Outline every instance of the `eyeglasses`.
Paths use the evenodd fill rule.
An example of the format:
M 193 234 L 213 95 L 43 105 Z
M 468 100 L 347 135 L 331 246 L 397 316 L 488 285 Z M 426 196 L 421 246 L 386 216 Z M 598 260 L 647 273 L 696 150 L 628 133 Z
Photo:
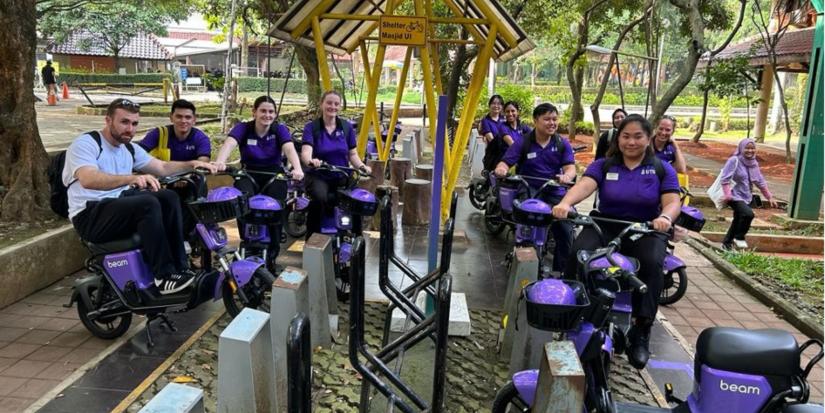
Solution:
M 114 107 L 121 108 L 133 108 L 137 110 L 141 109 L 140 108 L 140 104 L 124 98 L 118 98 L 120 99 L 116 99 L 113 103 Z

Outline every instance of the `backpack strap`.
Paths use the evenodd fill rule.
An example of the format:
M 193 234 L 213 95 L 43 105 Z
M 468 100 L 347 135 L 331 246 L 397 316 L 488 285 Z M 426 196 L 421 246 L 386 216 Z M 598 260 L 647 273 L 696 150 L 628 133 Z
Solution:
M 103 149 L 102 144 L 102 138 L 99 132 L 95 130 L 91 131 L 85 133 L 90 135 L 94 140 L 97 144 L 99 149 L 99 152 L 96 159 L 99 159 L 102 154 Z M 132 157 L 133 165 L 135 161 L 135 151 L 134 144 L 130 142 L 130 143 L 126 144 L 126 147 Z
M 530 133 L 522 137 L 520 151 L 520 155 L 517 164 L 522 164 L 526 157 L 529 151 L 533 141 L 535 140 L 535 132 L 531 131 Z

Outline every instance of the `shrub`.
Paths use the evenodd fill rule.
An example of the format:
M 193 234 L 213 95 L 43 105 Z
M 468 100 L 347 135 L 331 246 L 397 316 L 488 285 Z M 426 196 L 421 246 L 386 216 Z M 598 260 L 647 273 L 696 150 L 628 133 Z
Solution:
M 119 74 L 86 73 L 74 72 L 68 72 L 64 71 L 59 74 L 59 82 L 65 81 L 71 86 L 76 86 L 80 83 L 103 83 L 116 84 L 139 83 L 162 83 L 165 78 L 171 80 L 171 74 L 167 73 L 152 73 L 130 74 L 123 75 Z

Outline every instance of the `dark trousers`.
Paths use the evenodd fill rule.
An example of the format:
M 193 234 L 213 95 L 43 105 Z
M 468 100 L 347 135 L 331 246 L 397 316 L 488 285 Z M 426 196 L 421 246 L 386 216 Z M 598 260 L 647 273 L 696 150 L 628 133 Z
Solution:
M 730 245 L 734 239 L 745 240 L 745 237 L 749 230 L 754 216 L 753 210 L 749 205 L 742 201 L 731 201 L 727 204 L 733 209 L 733 219 L 724 239 L 722 244 Z
M 634 292 L 632 298 L 633 316 L 642 318 L 653 319 L 657 312 L 659 296 L 663 287 L 663 262 L 666 255 L 667 235 L 662 233 L 646 234 L 634 242 L 628 237 L 623 238 L 620 253 L 627 256 L 636 258 L 639 262 L 640 266 L 637 277 L 649 287 L 645 294 Z M 572 251 L 577 252 L 581 250 L 593 250 L 606 245 L 593 227 L 585 227 L 573 243 Z M 599 223 L 608 242 L 622 230 L 624 226 L 620 226 Z M 570 256 L 565 273 L 566 278 L 576 278 L 578 262 L 575 256 Z
M 574 228 L 571 222 L 564 220 L 554 220 L 550 227 L 551 232 L 555 241 L 553 256 L 552 270 L 559 272 L 564 271 L 567 266 L 567 262 L 571 254 L 571 250 L 573 242 L 573 238 Z M 552 207 L 559 203 L 562 198 L 559 196 L 542 196 L 540 199 Z
M 208 189 L 205 178 L 199 175 L 192 175 L 192 182 L 184 181 L 180 181 L 174 185 L 167 188 L 177 193 L 180 200 L 183 217 L 183 232 L 188 239 L 193 233 L 196 223 L 196 219 L 189 209 L 186 204 L 199 198 L 206 197 Z
M 320 233 L 322 217 L 332 214 L 337 203 L 337 192 L 339 188 L 345 185 L 344 179 L 324 176 L 313 174 L 307 174 L 305 177 L 305 189 L 310 201 L 307 210 L 307 227 L 306 240 L 314 233 Z
M 88 202 L 86 208 L 71 220 L 82 239 L 95 243 L 103 243 L 128 238 L 137 233 L 141 239 L 143 257 L 156 277 L 161 278 L 171 273 L 180 271 L 189 267 L 183 244 L 182 213 L 178 196 L 172 190 L 161 190 L 156 192 L 138 191 L 126 191 L 118 198 L 109 198 L 94 202 Z
M 242 192 L 252 195 L 257 194 L 265 195 L 277 200 L 284 207 L 287 194 L 287 182 L 279 180 L 274 180 L 270 183 L 272 179 L 272 175 L 249 173 L 247 177 L 242 178 L 235 181 L 234 186 Z M 283 209 L 276 216 L 276 220 L 271 224 L 267 225 L 270 237 L 270 243 L 267 248 L 268 250 L 268 259 L 272 261 L 278 256 L 280 249 L 280 241 L 284 219 L 283 220 Z M 239 231 L 243 232 L 243 227 L 246 222 L 243 218 L 239 218 L 238 223 Z

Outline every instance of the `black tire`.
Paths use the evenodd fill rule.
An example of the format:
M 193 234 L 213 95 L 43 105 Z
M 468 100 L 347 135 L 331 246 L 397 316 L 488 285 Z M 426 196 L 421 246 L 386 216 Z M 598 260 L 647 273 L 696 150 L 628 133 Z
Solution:
M 492 200 L 488 200 L 485 207 L 484 222 L 485 228 L 489 234 L 496 236 L 502 233 L 505 227 L 505 224 L 501 217 L 501 210 L 498 204 Z
M 288 214 L 285 229 L 287 234 L 294 238 L 301 238 L 305 236 L 307 231 L 306 220 L 307 214 L 305 210 L 290 210 Z
M 468 188 L 468 194 L 470 202 L 475 208 L 479 210 L 484 211 L 487 198 L 487 192 L 484 188 L 484 182 L 475 182 L 477 183 L 470 184 Z
M 508 381 L 497 393 L 493 403 L 491 413 L 530 412 L 531 410 L 529 406 L 519 397 L 518 391 L 515 387 L 512 381 Z
M 350 276 L 349 272 L 350 270 L 350 266 L 336 261 L 335 266 L 335 277 L 336 295 L 339 302 L 347 303 L 351 294 Z
M 243 293 L 247 300 L 244 302 L 240 295 L 232 290 L 229 279 L 225 280 L 222 290 L 223 301 L 227 311 L 233 318 L 239 314 L 244 307 L 256 309 L 269 313 L 270 309 L 270 305 L 269 300 L 271 296 L 271 291 L 275 278 L 263 265 L 257 269 L 248 283 L 243 288 Z
M 112 317 L 102 317 L 92 320 L 88 317 L 88 313 L 97 309 L 104 304 L 118 299 L 107 283 L 102 280 L 100 289 L 96 286 L 89 289 L 89 294 L 94 308 L 88 308 L 82 299 L 77 301 L 78 315 L 83 325 L 95 336 L 102 339 L 114 339 L 123 335 L 129 329 L 132 318 L 131 312 Z
M 665 274 L 664 285 L 659 298 L 659 305 L 668 305 L 673 304 L 680 300 L 685 295 L 688 285 L 688 280 L 685 268 L 680 268 Z

